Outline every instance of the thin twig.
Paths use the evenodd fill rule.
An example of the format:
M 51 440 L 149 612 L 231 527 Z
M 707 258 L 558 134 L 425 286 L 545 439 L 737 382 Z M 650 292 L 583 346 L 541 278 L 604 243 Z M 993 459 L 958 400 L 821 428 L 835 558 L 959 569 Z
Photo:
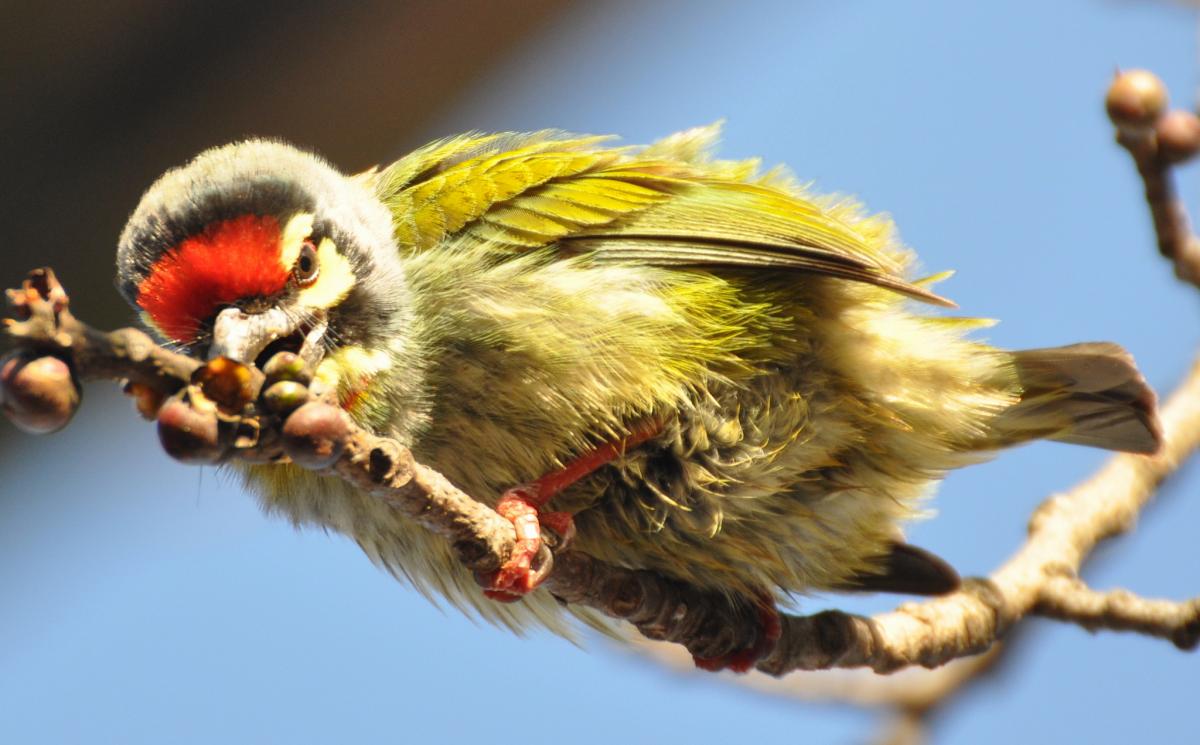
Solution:
M 1129 631 L 1170 640 L 1181 649 L 1194 649 L 1200 636 L 1200 597 L 1181 603 L 1165 600 L 1142 598 L 1122 589 L 1105 592 L 1094 591 L 1076 577 L 1063 576 L 1049 579 L 1041 588 L 1038 601 L 1032 612 L 1036 615 L 1074 623 L 1090 630 L 1106 630 Z

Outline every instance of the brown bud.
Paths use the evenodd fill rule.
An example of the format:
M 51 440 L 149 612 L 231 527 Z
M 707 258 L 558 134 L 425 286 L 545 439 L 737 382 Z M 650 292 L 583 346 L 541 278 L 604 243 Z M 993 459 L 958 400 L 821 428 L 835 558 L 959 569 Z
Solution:
M 251 370 L 247 365 L 225 357 L 217 357 L 196 370 L 192 377 L 192 383 L 198 386 L 205 396 L 217 404 L 222 411 L 232 414 L 241 412 L 244 406 L 253 400 L 255 394 Z
M 13 423 L 25 431 L 36 434 L 47 434 L 65 427 L 77 409 L 81 400 L 81 390 L 66 362 L 54 356 L 36 356 L 27 352 L 17 352 L 0 361 L 0 407 Z
M 351 430 L 351 423 L 347 414 L 335 406 L 317 402 L 310 402 L 300 407 L 285 421 L 282 433 L 284 450 L 296 464 L 309 469 L 323 469 L 335 463 L 344 449 Z
M 123 391 L 134 399 L 135 406 L 140 416 L 147 421 L 154 421 L 157 417 L 158 411 L 164 400 L 162 393 L 151 387 L 137 382 L 127 382 Z
M 312 380 L 311 372 L 301 357 L 293 352 L 283 351 L 272 356 L 263 367 L 263 372 L 269 383 L 276 381 L 295 381 L 307 386 Z
M 1131 70 L 1118 73 L 1108 89 L 1105 103 L 1108 114 L 1113 123 L 1120 129 L 1143 129 L 1152 125 L 1166 109 L 1168 102 L 1168 94 L 1164 85 L 1158 77 L 1152 73 L 1144 70 Z
M 263 394 L 263 401 L 270 410 L 279 414 L 286 414 L 298 408 L 307 402 L 309 397 L 308 389 L 301 383 L 289 380 L 282 380 L 271 385 Z
M 180 462 L 200 464 L 215 463 L 221 459 L 224 449 L 220 442 L 218 422 L 215 412 L 199 411 L 178 397 L 172 397 L 158 411 L 158 432 L 160 441 L 166 453 Z
M 1177 163 L 1185 161 L 1195 156 L 1200 150 L 1200 118 L 1191 112 L 1180 110 L 1173 110 L 1161 117 L 1155 124 L 1155 128 L 1160 156 L 1169 163 Z

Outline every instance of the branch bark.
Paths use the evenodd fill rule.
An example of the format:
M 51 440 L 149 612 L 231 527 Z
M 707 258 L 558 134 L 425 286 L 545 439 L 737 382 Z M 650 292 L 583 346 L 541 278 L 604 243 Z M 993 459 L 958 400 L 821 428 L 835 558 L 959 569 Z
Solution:
M 1092 631 L 1103 629 L 1121 631 L 1128 631 L 1170 640 L 1178 647 L 1185 650 L 1195 648 L 1200 637 L 1200 597 L 1181 603 L 1167 600 L 1142 598 L 1122 589 L 1105 592 L 1094 591 L 1076 577 L 1064 576 L 1049 579 L 1042 587 L 1032 613 L 1041 616 L 1074 623 Z

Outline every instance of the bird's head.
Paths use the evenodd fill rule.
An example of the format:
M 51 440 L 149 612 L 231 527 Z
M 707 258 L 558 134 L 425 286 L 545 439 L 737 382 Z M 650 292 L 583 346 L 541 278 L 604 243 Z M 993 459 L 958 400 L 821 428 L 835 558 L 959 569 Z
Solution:
M 371 417 L 380 424 L 401 419 L 420 397 L 422 369 L 412 338 L 410 297 L 388 210 L 361 179 L 344 176 L 320 158 L 279 142 L 253 140 L 208 150 L 184 166 L 167 172 L 147 190 L 123 231 L 118 248 L 117 286 L 151 330 L 192 356 L 210 359 L 221 356 L 260 366 L 276 351 L 295 351 L 339 389 L 345 406 L 367 401 Z
M 118 287 L 154 332 L 198 357 L 226 356 L 247 363 L 261 362 L 267 353 L 289 347 L 315 366 L 326 353 L 343 346 L 382 350 L 403 329 L 406 304 L 405 283 L 388 211 L 363 184 L 341 174 L 318 157 L 277 142 L 254 140 L 208 150 L 183 167 L 169 171 L 149 188 L 124 229 L 118 249 Z

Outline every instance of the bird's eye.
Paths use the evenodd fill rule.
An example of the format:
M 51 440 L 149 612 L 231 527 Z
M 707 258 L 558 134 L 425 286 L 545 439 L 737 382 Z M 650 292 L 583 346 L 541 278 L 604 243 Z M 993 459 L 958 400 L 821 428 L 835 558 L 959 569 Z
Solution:
M 316 281 L 319 273 L 319 269 L 317 249 L 311 241 L 306 240 L 301 247 L 299 255 L 293 268 L 293 274 L 299 286 L 308 287 Z

